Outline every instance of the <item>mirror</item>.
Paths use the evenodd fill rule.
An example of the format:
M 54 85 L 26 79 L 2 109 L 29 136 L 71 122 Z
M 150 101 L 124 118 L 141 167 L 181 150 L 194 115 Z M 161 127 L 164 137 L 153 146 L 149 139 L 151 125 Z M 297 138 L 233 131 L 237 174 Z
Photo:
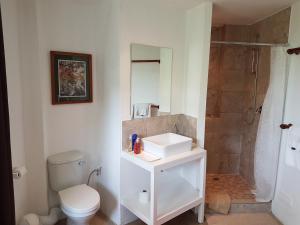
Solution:
M 132 119 L 144 118 L 162 115 L 167 115 L 171 113 L 171 90 L 172 68 L 172 49 L 170 48 L 150 46 L 139 44 L 131 44 L 131 109 Z

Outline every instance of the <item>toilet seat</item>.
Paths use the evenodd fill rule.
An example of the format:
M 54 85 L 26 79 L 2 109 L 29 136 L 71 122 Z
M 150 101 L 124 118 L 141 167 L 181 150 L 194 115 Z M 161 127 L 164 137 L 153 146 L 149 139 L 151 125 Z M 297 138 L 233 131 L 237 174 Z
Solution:
M 60 201 L 61 203 L 61 207 L 65 214 L 75 217 L 83 217 L 91 215 L 96 213 L 100 206 L 100 197 L 98 192 L 85 184 L 80 184 L 82 185 L 77 185 L 63 190 L 59 192 Z

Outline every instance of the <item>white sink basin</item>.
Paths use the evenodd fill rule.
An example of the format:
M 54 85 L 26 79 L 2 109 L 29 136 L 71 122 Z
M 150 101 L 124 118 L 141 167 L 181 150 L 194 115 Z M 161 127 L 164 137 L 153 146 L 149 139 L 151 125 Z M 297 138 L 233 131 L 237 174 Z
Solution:
M 180 135 L 172 133 L 167 133 L 159 135 L 143 138 L 142 140 L 144 144 L 144 151 L 159 157 L 163 158 L 174 155 L 184 152 L 189 151 L 192 149 L 192 138 L 187 137 Z

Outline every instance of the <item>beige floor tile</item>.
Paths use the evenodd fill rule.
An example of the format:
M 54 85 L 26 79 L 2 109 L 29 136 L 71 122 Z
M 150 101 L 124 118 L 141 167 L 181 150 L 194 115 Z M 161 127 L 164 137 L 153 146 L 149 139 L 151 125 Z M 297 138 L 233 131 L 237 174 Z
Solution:
M 211 196 L 216 193 L 220 192 L 229 194 L 233 203 L 252 203 L 256 202 L 255 200 L 255 196 L 251 193 L 251 189 L 249 185 L 247 183 L 242 177 L 238 175 L 226 174 L 207 174 L 206 185 L 206 202 L 208 202 Z
M 220 215 L 215 215 L 209 216 L 207 217 L 207 221 L 208 225 L 281 225 L 281 223 L 276 220 L 271 214 L 265 213 L 248 213 L 246 214 L 240 214 Z
M 197 222 L 197 216 L 191 211 L 189 211 L 181 215 L 166 223 L 164 224 L 167 225 L 199 225 Z M 92 225 L 114 225 L 114 223 L 109 220 L 106 216 L 101 213 L 99 213 L 92 219 L 91 224 Z M 138 220 L 129 224 L 127 225 L 146 225 L 140 220 Z M 59 221 L 56 225 L 66 225 L 66 220 L 61 220 L 63 221 Z M 208 225 L 205 223 L 201 225 Z
M 283 225 L 275 219 L 271 214 L 265 213 L 240 213 L 242 214 L 218 215 L 220 214 L 206 215 L 207 220 L 208 221 L 201 225 Z M 197 216 L 191 211 L 189 211 L 164 224 L 167 225 L 199 225 L 197 221 Z M 114 223 L 109 220 L 106 216 L 99 212 L 91 221 L 91 225 L 114 225 Z M 127 225 L 146 225 L 140 220 L 136 220 L 138 221 L 133 222 Z M 62 220 L 55 225 L 66 225 L 66 220 Z
M 99 212 L 94 216 L 94 217 L 91 222 L 91 225 L 114 225 L 114 223 L 107 218 L 103 213 Z M 64 219 L 55 224 L 58 225 L 66 225 L 67 223 L 66 224 L 66 219 Z
M 92 220 L 91 223 L 91 225 L 114 225 L 114 223 L 107 218 L 104 214 L 99 212 Z
M 199 225 L 199 223 L 197 221 L 197 215 L 195 215 L 192 211 L 188 211 L 164 224 L 167 225 Z M 139 220 L 138 220 L 134 222 L 127 225 L 144 225 L 146 224 Z M 201 225 L 207 225 L 207 223 L 205 223 Z

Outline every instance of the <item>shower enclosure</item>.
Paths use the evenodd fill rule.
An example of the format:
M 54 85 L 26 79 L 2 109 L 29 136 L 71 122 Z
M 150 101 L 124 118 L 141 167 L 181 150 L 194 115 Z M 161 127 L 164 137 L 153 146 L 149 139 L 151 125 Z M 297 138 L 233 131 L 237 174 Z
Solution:
M 278 121 L 272 120 L 273 116 L 269 116 L 271 106 L 275 102 L 278 110 L 278 99 L 274 99 L 274 91 L 277 95 L 279 90 L 284 88 L 279 87 L 277 78 L 274 84 L 274 77 L 283 79 L 284 73 L 280 68 L 284 61 L 280 56 L 279 48 L 272 48 L 288 43 L 290 17 L 291 9 L 287 8 L 252 25 L 224 25 L 212 27 L 208 83 L 205 136 L 205 148 L 207 152 L 207 167 L 206 200 L 209 204 L 217 198 L 209 198 L 212 196 L 216 197 L 215 193 L 226 192 L 231 198 L 231 212 L 245 212 L 248 207 L 257 212 L 269 211 L 271 203 L 266 201 L 273 198 L 258 198 L 262 190 L 271 190 L 271 188 L 260 188 L 266 187 L 264 178 L 270 174 L 276 175 L 276 159 L 271 163 L 267 160 L 263 161 L 260 159 L 271 158 L 268 154 L 273 154 L 273 146 L 265 146 L 276 141 L 264 141 L 264 137 L 270 135 L 271 123 L 276 130 Z M 264 136 L 257 139 L 258 129 Z M 263 201 L 268 203 L 259 203 L 255 200 Z M 280 63 L 273 61 L 277 58 Z M 264 102 L 268 90 L 268 94 L 265 103 Z M 256 190 L 257 196 L 253 195 Z M 275 136 L 276 140 L 281 140 Z M 260 174 L 260 170 L 265 171 Z M 275 183 L 274 178 L 271 183 Z M 265 123 L 267 117 L 268 123 Z
M 260 114 L 268 87 L 270 74 L 270 44 L 256 44 L 248 42 L 222 41 L 211 41 L 210 62 L 208 82 L 208 92 L 206 118 L 205 148 L 208 154 L 207 173 L 207 189 L 208 195 L 213 192 L 226 191 L 235 202 L 250 202 L 255 201 L 255 197 L 251 191 L 254 187 L 254 160 L 255 144 Z M 217 28 L 212 30 L 212 37 L 217 39 L 219 29 Z

